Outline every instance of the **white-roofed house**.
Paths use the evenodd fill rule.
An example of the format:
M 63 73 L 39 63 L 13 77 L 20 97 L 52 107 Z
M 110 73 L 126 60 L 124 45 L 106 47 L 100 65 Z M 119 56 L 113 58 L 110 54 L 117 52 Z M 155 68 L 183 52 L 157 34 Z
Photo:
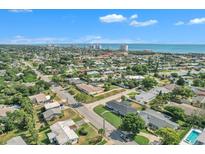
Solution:
M 47 134 L 49 139 L 51 143 L 56 143 L 60 145 L 71 144 L 75 144 L 77 143 L 79 138 L 77 134 L 76 134 L 74 130 L 76 130 L 77 127 L 76 126 L 74 121 L 70 119 L 69 120 L 61 121 L 57 122 L 54 124 L 50 126 L 51 132 Z

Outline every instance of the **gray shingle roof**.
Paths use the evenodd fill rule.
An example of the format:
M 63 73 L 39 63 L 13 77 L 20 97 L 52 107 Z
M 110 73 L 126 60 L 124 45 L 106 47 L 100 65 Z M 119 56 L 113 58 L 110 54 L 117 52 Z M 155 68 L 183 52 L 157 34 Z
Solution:
M 125 103 L 121 102 L 118 102 L 114 100 L 109 102 L 106 104 L 106 108 L 107 107 L 113 110 L 119 114 L 124 116 L 125 115 L 128 113 L 138 113 L 136 112 L 138 111 L 133 108 L 127 105 L 127 103 L 123 102 Z
M 50 120 L 55 116 L 61 114 L 61 109 L 59 108 L 52 108 L 54 109 L 50 109 L 44 112 L 43 115 L 44 119 L 49 120 Z
M 147 124 L 149 124 L 153 125 L 158 128 L 162 128 L 167 127 L 171 128 L 176 129 L 179 127 L 177 123 L 171 121 L 170 119 L 171 118 L 165 115 L 150 109 L 146 109 L 148 110 L 142 111 L 138 114 L 143 118 L 146 123 Z

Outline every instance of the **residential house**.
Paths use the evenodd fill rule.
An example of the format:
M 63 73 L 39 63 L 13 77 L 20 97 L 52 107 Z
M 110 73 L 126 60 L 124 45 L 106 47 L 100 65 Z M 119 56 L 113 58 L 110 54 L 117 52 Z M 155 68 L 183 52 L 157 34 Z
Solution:
M 192 90 L 196 95 L 201 96 L 205 96 L 205 88 L 193 87 L 192 86 Z
M 126 79 L 135 80 L 143 80 L 145 78 L 143 76 L 137 75 L 129 75 L 125 76 Z
M 16 105 L 12 106 L 6 105 L 0 105 L 0 117 L 6 117 L 8 112 L 12 112 L 20 108 L 20 107 Z
M 27 145 L 25 141 L 23 140 L 21 136 L 16 136 L 18 137 L 14 137 L 7 141 L 7 145 Z
M 164 128 L 166 127 L 174 129 L 178 129 L 179 125 L 176 123 L 170 120 L 172 118 L 168 116 L 159 112 L 155 111 L 151 109 L 147 109 L 143 111 L 140 111 L 139 114 L 140 116 L 150 128 L 155 129 Z
M 46 103 L 44 106 L 44 107 L 46 111 L 44 113 L 43 111 L 43 116 L 46 121 L 48 121 L 60 115 L 61 115 L 61 111 L 60 104 L 58 102 L 54 102 L 52 103 Z
M 143 105 L 147 104 L 148 103 L 154 99 L 155 99 L 157 95 L 161 92 L 163 94 L 171 92 L 174 90 L 175 86 L 174 84 L 169 84 L 171 85 L 167 85 L 163 87 L 156 87 L 152 89 L 147 92 L 144 92 L 144 91 L 140 93 L 141 94 L 135 96 L 136 101 L 140 104 Z
M 88 70 L 87 75 L 96 75 L 101 74 L 97 71 L 89 71 Z
M 33 101 L 33 103 L 43 104 L 41 103 L 46 103 L 50 101 L 50 96 L 48 95 L 47 97 L 45 94 L 42 93 L 28 97 Z
M 58 116 L 61 115 L 61 109 L 59 108 L 53 108 L 48 110 L 44 112 L 43 111 L 43 116 L 46 121 L 49 121 Z
M 64 121 L 60 121 L 50 126 L 51 132 L 47 134 L 49 139 L 51 143 L 56 143 L 61 145 L 70 144 L 75 144 L 77 143 L 79 138 L 77 134 L 76 134 L 74 130 L 77 128 L 73 120 L 68 120 Z
M 192 100 L 191 104 L 196 107 L 200 108 L 205 109 L 205 96 L 196 96 L 192 98 Z
M 106 107 L 108 108 L 117 114 L 122 115 L 120 116 L 124 116 L 129 113 L 137 113 L 137 110 L 128 105 L 125 101 L 121 102 L 118 102 L 115 100 L 111 101 L 106 103 Z
M 94 86 L 86 84 L 80 84 L 76 85 L 78 89 L 90 95 L 94 95 L 100 93 L 104 91 L 104 88 Z
M 55 108 L 60 108 L 60 104 L 57 102 L 53 102 L 51 103 L 46 103 L 44 106 L 45 110 L 47 110 Z
M 74 84 L 75 85 L 85 83 L 84 81 L 80 80 L 80 78 L 69 78 L 67 79 L 70 84 Z

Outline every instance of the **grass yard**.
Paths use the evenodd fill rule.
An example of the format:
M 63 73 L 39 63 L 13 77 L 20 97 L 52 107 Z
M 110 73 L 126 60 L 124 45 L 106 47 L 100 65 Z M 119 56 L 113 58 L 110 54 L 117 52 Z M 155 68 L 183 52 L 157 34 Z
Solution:
M 0 77 L 0 84 L 3 84 L 4 82 L 4 78 L 2 77 Z
M 23 79 L 24 82 L 35 82 L 37 78 L 37 76 L 33 74 L 28 74 L 24 76 Z
M 7 141 L 12 138 L 18 136 L 25 136 L 26 132 L 20 132 L 16 130 L 12 130 L 14 131 L 10 131 L 1 135 L 0 136 L 0 145 L 5 144 L 6 144 Z
M 40 130 L 38 134 L 38 144 L 45 145 L 51 144 L 50 143 L 50 142 L 48 138 L 47 133 L 49 133 L 51 131 L 49 127 L 48 126 L 46 127 L 45 128 Z
M 91 139 L 96 137 L 99 136 L 98 133 L 95 128 L 91 125 L 87 123 L 82 125 L 81 125 L 79 129 L 78 129 L 76 133 L 78 134 L 79 138 L 79 144 L 82 145 L 88 145 L 89 144 L 89 140 L 91 140 Z M 82 136 L 79 134 L 79 130 L 82 129 L 83 127 L 84 129 L 88 134 L 84 136 Z
M 117 128 L 121 125 L 122 121 L 121 117 L 113 113 L 107 109 L 102 105 L 98 105 L 100 106 L 96 106 L 94 109 L 95 112 L 102 117 L 105 118 L 106 122 L 107 121 L 115 127 Z
M 141 105 L 134 102 L 131 104 L 131 107 L 137 110 L 142 110 L 143 108 Z
M 128 94 L 129 98 L 134 99 L 137 94 L 140 94 L 136 92 L 131 92 Z
M 181 141 L 191 128 L 187 127 L 189 128 L 180 128 L 182 129 L 178 130 L 178 133 L 180 138 Z
M 119 89 L 113 90 L 109 92 L 109 91 L 105 93 L 100 95 L 100 94 L 96 96 L 92 96 L 80 91 L 75 87 L 74 86 L 70 86 L 68 89 L 68 91 L 71 95 L 75 96 L 75 99 L 80 102 L 85 103 L 90 103 L 103 99 L 108 97 L 119 93 L 125 91 L 124 89 Z
M 136 135 L 134 138 L 134 140 L 137 144 L 142 145 L 148 145 L 149 143 L 149 139 L 145 137 L 140 135 Z
M 61 116 L 57 118 L 56 118 L 52 121 L 47 122 L 50 124 L 48 125 L 51 125 L 59 121 L 63 121 L 66 120 L 71 119 L 76 122 L 77 121 L 79 121 L 83 119 L 83 117 L 78 114 L 80 113 L 78 113 L 72 109 L 70 108 L 67 109 L 63 111 L 63 116 Z
M 107 141 L 103 139 L 102 141 L 97 144 L 98 145 L 104 145 L 108 142 Z

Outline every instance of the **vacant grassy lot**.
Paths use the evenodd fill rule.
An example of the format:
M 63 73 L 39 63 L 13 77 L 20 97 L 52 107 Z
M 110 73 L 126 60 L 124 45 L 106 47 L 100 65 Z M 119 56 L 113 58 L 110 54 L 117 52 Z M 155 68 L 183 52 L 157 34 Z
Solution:
M 78 136 L 80 137 L 79 140 L 79 144 L 84 145 L 88 145 L 89 144 L 89 140 L 91 140 L 91 139 L 96 137 L 99 136 L 97 130 L 96 132 L 95 128 L 92 128 L 94 127 L 87 123 L 80 126 L 80 127 L 77 131 Z M 83 127 L 84 129 L 87 133 L 88 134 L 84 136 L 80 136 L 79 132 L 80 128 L 81 130 Z
M 134 102 L 131 104 L 131 108 L 132 107 L 137 110 L 142 110 L 143 108 L 141 105 Z
M 137 144 L 141 145 L 145 145 L 149 144 L 149 139 L 145 137 L 140 135 L 136 135 L 134 138 L 134 140 Z
M 117 128 L 121 125 L 122 121 L 121 117 L 111 112 L 102 105 L 100 105 L 96 107 L 95 106 L 94 110 L 96 113 L 102 117 L 111 124 L 115 127 Z

